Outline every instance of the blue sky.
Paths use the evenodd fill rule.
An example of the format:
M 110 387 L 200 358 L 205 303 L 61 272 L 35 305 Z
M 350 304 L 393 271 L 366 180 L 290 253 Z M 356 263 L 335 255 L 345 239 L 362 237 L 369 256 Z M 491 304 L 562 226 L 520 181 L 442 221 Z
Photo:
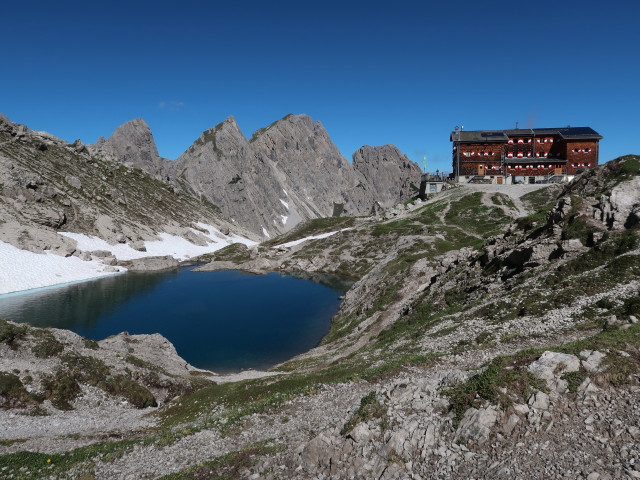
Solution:
M 639 153 L 640 71 L 640 2 L 611 0 L 607 2 L 565 1 L 404 2 L 355 1 L 291 2 L 198 2 L 184 0 L 177 2 L 68 1 L 15 3 L 3 9 L 0 24 L 3 51 L 0 72 L 0 111 L 13 120 L 71 141 L 78 137 L 87 143 L 111 134 L 118 125 L 140 116 L 150 125 L 162 156 L 175 159 L 206 129 L 233 115 L 246 136 L 289 113 L 304 113 L 321 122 L 347 159 L 361 145 L 395 144 L 414 161 L 428 156 L 428 170 L 450 170 L 449 132 L 458 124 L 469 130 L 523 127 L 590 126 L 603 135 L 600 162 L 628 153 Z

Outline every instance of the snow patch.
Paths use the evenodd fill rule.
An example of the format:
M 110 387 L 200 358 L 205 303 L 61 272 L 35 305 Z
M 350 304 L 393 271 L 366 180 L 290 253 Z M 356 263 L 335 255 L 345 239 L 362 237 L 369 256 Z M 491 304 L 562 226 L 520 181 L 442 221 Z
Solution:
M 122 267 L 116 267 L 118 272 L 104 272 L 106 266 L 100 260 L 83 261 L 76 257 L 64 257 L 48 252 L 41 254 L 19 249 L 9 244 L 0 241 L 0 294 L 88 280 L 127 271 Z M 145 242 L 146 252 L 137 251 L 126 244 L 118 244 L 112 245 L 98 237 L 68 232 L 58 232 L 62 235 L 76 241 L 78 249 L 85 251 L 104 250 L 108 251 L 119 260 L 128 260 L 151 256 L 162 256 L 169 255 L 179 260 L 183 260 L 218 250 L 232 243 L 241 243 L 252 247 L 256 242 L 234 234 L 225 236 L 216 227 L 202 223 L 197 223 L 198 227 L 209 233 L 198 232 L 210 240 L 206 246 L 195 245 L 180 236 L 164 233 L 158 234 L 159 240 Z
M 263 227 L 262 226 L 262 231 L 264 236 L 268 238 L 270 238 L 270 236 L 267 230 Z
M 285 247 L 286 248 L 290 247 L 295 246 L 309 240 L 312 240 L 326 238 L 340 232 L 350 230 L 353 228 L 346 228 L 340 230 L 312 236 L 305 237 L 301 239 L 296 240 L 282 244 L 274 246 L 273 248 Z
M 282 224 L 285 225 L 287 221 L 287 219 L 290 217 L 283 215 L 281 215 Z
M 281 199 L 279 199 L 280 201 L 287 210 L 289 210 L 289 206 L 288 202 L 285 201 Z
M 287 196 L 288 198 L 288 193 L 287 192 L 284 188 L 282 189 L 286 197 Z
M 14 292 L 50 286 L 60 284 L 87 280 L 116 274 L 117 272 L 104 272 L 105 265 L 97 261 L 83 261 L 76 257 L 64 257 L 48 252 L 41 254 L 19 249 L 7 243 L 0 241 L 0 288 L 0 294 L 4 294 Z M 126 268 L 118 267 L 119 272 L 124 272 Z
M 119 260 L 129 260 L 151 256 L 171 256 L 179 260 L 185 260 L 218 250 L 232 243 L 242 243 L 248 246 L 254 245 L 257 243 L 242 237 L 235 235 L 224 236 L 216 227 L 202 223 L 195 224 L 209 233 L 198 232 L 210 240 L 206 246 L 198 246 L 179 236 L 163 232 L 156 235 L 161 239 L 144 242 L 146 252 L 137 251 L 126 244 L 118 244 L 112 245 L 98 237 L 68 232 L 58 232 L 64 236 L 77 241 L 77 248 L 83 251 L 105 250 L 109 251 Z

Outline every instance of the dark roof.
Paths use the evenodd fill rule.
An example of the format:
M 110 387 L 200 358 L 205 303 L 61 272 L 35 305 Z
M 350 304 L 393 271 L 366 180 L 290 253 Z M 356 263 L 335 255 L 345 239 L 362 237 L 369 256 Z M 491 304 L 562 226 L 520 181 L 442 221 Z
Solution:
M 604 138 L 590 127 L 561 127 L 559 128 L 510 129 L 502 130 L 464 131 L 465 130 L 451 132 L 450 141 L 459 141 L 465 143 L 506 142 L 509 137 L 523 137 L 547 135 L 558 135 L 564 139 L 570 140 L 585 139 L 600 139 Z
M 600 139 L 604 138 L 591 128 L 589 127 L 564 127 L 566 128 L 550 129 L 546 130 L 556 130 L 561 137 L 567 139 Z
M 509 130 L 504 130 L 505 134 L 509 136 L 510 137 L 514 137 L 533 136 L 535 132 L 531 129 L 511 129 Z
M 473 143 L 494 142 L 504 142 L 508 140 L 508 138 L 503 131 L 499 130 L 489 131 L 469 131 L 461 130 L 452 132 L 450 137 L 450 141 L 457 141 Z

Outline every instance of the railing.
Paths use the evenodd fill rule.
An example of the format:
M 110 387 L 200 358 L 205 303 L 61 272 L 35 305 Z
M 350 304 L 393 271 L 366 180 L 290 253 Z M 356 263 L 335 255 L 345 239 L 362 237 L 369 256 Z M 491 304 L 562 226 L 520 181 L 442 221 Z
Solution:
M 448 174 L 446 174 L 442 172 L 437 172 L 433 173 L 428 172 L 421 174 L 421 181 L 432 182 L 446 182 L 448 179 Z

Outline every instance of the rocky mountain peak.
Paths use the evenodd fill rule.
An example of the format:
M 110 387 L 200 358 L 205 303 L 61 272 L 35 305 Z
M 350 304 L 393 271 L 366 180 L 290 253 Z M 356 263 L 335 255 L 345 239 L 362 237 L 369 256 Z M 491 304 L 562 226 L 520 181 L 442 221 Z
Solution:
M 353 155 L 353 166 L 356 171 L 362 174 L 368 183 L 372 185 L 378 200 L 383 207 L 390 207 L 407 199 L 419 189 L 421 170 L 417 163 L 413 162 L 394 145 L 386 145 L 373 147 L 366 145 L 356 151 Z
M 224 214 L 257 233 L 281 233 L 291 228 L 301 221 L 314 218 L 344 215 L 367 215 L 379 208 L 379 204 L 391 205 L 407 199 L 420 181 L 420 168 L 392 146 L 378 147 L 365 155 L 359 155 L 367 166 L 360 171 L 350 164 L 332 141 L 322 123 L 304 114 L 289 114 L 256 132 L 247 140 L 232 116 L 206 131 L 175 161 L 175 179 L 184 181 L 220 208 Z
M 163 162 L 158 153 L 156 145 L 151 131 L 147 123 L 141 118 L 137 118 L 120 125 L 109 138 L 105 140 L 101 138 L 95 145 L 89 146 L 92 151 L 101 153 L 123 163 L 127 163 L 134 167 L 139 168 L 155 176 L 163 176 L 164 168 Z

